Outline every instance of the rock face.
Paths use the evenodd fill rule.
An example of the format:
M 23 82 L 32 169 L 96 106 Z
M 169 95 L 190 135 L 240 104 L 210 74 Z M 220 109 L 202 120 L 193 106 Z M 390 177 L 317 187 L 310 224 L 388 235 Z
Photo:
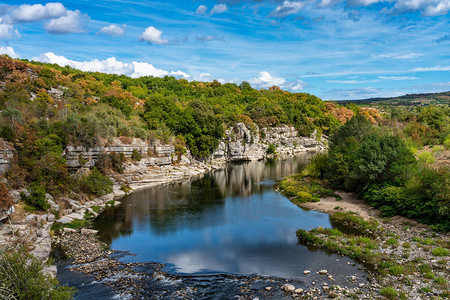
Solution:
M 321 150 L 325 148 L 325 144 L 321 141 L 316 140 L 314 137 L 299 137 L 297 131 L 294 127 L 285 125 L 280 127 L 259 129 L 256 125 L 250 126 L 251 130 L 243 123 L 236 123 L 234 127 L 227 129 L 225 138 L 220 142 L 218 147 L 208 160 L 212 163 L 223 163 L 230 162 L 260 160 L 267 157 L 267 149 L 271 143 L 277 146 L 276 151 L 279 155 L 284 156 L 294 155 L 314 149 Z M 138 172 L 150 167 L 157 166 L 167 166 L 174 162 L 175 149 L 173 145 L 166 144 L 156 141 L 149 143 L 137 138 L 133 138 L 121 137 L 112 139 L 103 145 L 91 148 L 87 148 L 82 146 L 68 146 L 65 151 L 65 157 L 70 168 L 93 167 L 102 153 L 112 153 L 123 154 L 125 157 L 130 158 L 134 150 L 138 151 L 143 158 L 141 161 L 127 166 L 124 173 L 129 173 Z M 189 152 L 178 162 L 183 165 L 188 165 L 198 163 L 191 159 Z
M 15 154 L 15 151 L 13 146 L 9 143 L 0 138 L 0 175 L 2 175 L 7 171 L 9 170 L 11 162 Z
M 299 137 L 297 131 L 294 127 L 285 125 L 285 126 L 270 128 L 263 128 L 260 130 L 255 125 L 253 130 L 248 129 L 243 123 L 237 123 L 235 126 L 226 131 L 226 136 L 212 156 L 212 160 L 228 162 L 259 160 L 267 157 L 267 148 L 271 143 L 277 146 L 276 151 L 279 155 L 284 156 L 294 155 L 298 153 L 304 152 L 314 148 L 321 150 L 325 148 L 325 144 L 321 141 L 316 140 L 314 137 Z
M 93 167 L 102 153 L 110 154 L 112 153 L 123 154 L 125 157 L 130 158 L 134 150 L 138 151 L 142 157 L 150 156 L 140 161 L 148 167 L 155 166 L 169 165 L 173 162 L 172 157 L 175 151 L 174 146 L 161 144 L 158 140 L 152 143 L 148 143 L 138 138 L 122 138 L 113 138 L 111 143 L 105 143 L 105 145 L 97 146 L 92 148 L 88 148 L 81 146 L 68 146 L 65 151 L 65 156 L 69 168 Z

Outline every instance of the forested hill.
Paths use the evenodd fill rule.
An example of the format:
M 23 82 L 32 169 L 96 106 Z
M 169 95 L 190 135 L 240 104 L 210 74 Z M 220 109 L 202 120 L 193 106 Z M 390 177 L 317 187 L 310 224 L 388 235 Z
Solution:
M 349 103 L 371 105 L 369 104 L 378 105 L 386 105 L 409 106 L 416 106 L 439 105 L 450 105 L 450 91 L 446 91 L 448 92 L 436 93 L 409 94 L 402 96 L 397 97 L 381 98 L 373 98 L 357 100 L 347 100 L 341 102 L 343 103 Z
M 267 90 L 254 90 L 247 81 L 240 84 L 212 82 L 189 81 L 172 77 L 143 77 L 134 79 L 130 77 L 100 73 L 84 72 L 68 67 L 12 59 L 6 56 L 0 56 L 0 104 L 1 116 L 0 137 L 15 144 L 16 148 L 23 144 L 26 150 L 37 146 L 37 140 L 50 139 L 49 143 L 63 149 L 67 144 L 93 146 L 102 139 L 119 136 L 138 137 L 144 139 L 167 139 L 177 136 L 177 143 L 187 145 L 193 155 L 199 157 L 204 157 L 210 154 L 217 146 L 224 133 L 224 128 L 237 122 L 243 122 L 250 126 L 268 127 L 283 124 L 294 125 L 301 135 L 310 135 L 316 128 L 319 133 L 328 133 L 330 129 L 339 125 L 353 116 L 352 111 L 337 104 L 327 103 L 316 97 L 305 93 L 292 93 L 281 90 L 275 86 Z

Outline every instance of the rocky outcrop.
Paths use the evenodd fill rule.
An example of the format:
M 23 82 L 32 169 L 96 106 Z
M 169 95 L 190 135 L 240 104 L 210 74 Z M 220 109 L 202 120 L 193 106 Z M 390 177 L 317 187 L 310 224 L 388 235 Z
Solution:
M 64 155 L 66 159 L 69 168 L 92 167 L 96 164 L 101 154 L 105 153 L 108 154 L 114 153 L 119 154 L 123 154 L 126 158 L 130 158 L 135 150 L 143 157 L 146 157 L 141 162 L 145 164 L 148 167 L 155 166 L 170 165 L 173 161 L 173 156 L 175 152 L 174 146 L 170 145 L 162 144 L 158 141 L 148 143 L 138 138 L 121 137 L 112 139 L 110 142 L 106 142 L 102 145 L 96 146 L 92 148 L 87 148 L 83 146 L 68 146 L 65 151 Z
M 298 132 L 294 127 L 285 125 L 285 126 L 270 128 L 262 128 L 260 131 L 255 125 L 252 131 L 242 123 L 237 123 L 235 126 L 226 131 L 226 136 L 212 156 L 211 161 L 222 161 L 226 162 L 243 161 L 259 160 L 267 157 L 267 149 L 271 143 L 276 146 L 276 151 L 279 155 L 284 156 L 294 155 L 314 149 L 321 150 L 325 149 L 325 144 L 322 140 L 318 140 L 314 137 L 299 137 Z
M 207 161 L 212 164 L 221 164 L 229 162 L 259 160 L 264 159 L 268 156 L 267 149 L 271 143 L 276 146 L 276 152 L 281 156 L 287 156 L 294 155 L 311 150 L 322 150 L 326 147 L 324 142 L 313 137 L 299 137 L 298 132 L 294 127 L 285 125 L 279 127 L 258 129 L 256 125 L 249 126 L 249 128 L 243 123 L 238 123 L 226 131 L 225 137 L 220 143 L 216 150 Z M 88 148 L 81 146 L 67 146 L 65 153 L 65 157 L 70 168 L 93 167 L 96 163 L 102 153 L 110 154 L 112 153 L 123 154 L 125 157 L 130 158 L 134 150 L 139 152 L 143 158 L 140 162 L 127 166 L 126 172 L 131 173 L 134 171 L 143 171 L 150 167 L 171 165 L 174 161 L 175 150 L 173 145 L 167 144 L 163 144 L 159 141 L 147 142 L 137 138 L 120 137 L 112 139 L 104 144 L 92 148 Z M 181 158 L 180 164 L 188 165 L 195 161 L 190 157 L 189 152 Z
M 0 175 L 2 175 L 7 171 L 9 170 L 11 163 L 12 160 L 15 154 L 15 151 L 13 146 L 9 143 L 0 138 Z

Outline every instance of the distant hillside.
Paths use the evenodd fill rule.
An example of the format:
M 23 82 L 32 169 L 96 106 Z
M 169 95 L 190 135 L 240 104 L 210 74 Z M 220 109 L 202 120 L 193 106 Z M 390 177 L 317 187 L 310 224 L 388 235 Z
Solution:
M 446 91 L 448 92 L 436 93 L 407 94 L 403 96 L 386 98 L 373 98 L 357 100 L 346 100 L 338 103 L 340 103 L 368 104 L 385 105 L 393 105 L 416 106 L 439 105 L 450 104 L 450 91 Z

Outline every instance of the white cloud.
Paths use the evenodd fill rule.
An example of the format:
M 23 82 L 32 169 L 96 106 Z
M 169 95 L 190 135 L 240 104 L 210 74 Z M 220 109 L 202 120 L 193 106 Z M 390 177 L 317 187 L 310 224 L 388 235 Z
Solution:
M 20 36 L 19 31 L 12 26 L 13 25 L 0 23 L 0 40 L 6 39 L 5 40 L 21 37 Z
M 390 0 L 349 0 L 348 2 L 347 0 L 347 5 L 352 6 L 368 6 L 372 4 L 380 2 L 385 2 Z
M 8 47 L 0 46 L 0 54 L 4 54 L 8 55 L 13 58 L 19 58 L 19 57 L 15 52 L 15 51 L 12 47 Z
M 304 3 L 297 1 L 289 1 L 285 0 L 282 4 L 277 6 L 276 9 L 271 12 L 270 15 L 271 16 L 279 18 L 282 18 L 292 14 L 294 14 L 301 10 L 304 6 Z
M 422 54 L 418 53 L 408 53 L 404 54 L 394 53 L 384 53 L 386 54 L 372 55 L 372 57 L 384 58 L 401 59 L 411 59 L 416 58 L 422 56 Z
M 385 80 L 392 80 L 396 81 L 405 80 L 414 80 L 418 79 L 417 77 L 405 76 L 378 76 L 378 78 Z
M 447 13 L 450 9 L 450 0 L 397 0 L 393 8 L 389 9 L 384 9 L 384 11 L 389 13 L 396 14 L 409 13 L 407 12 L 420 11 L 425 16 L 432 16 L 443 15 Z
M 354 84 L 369 83 L 373 83 L 381 81 L 379 80 L 327 80 L 327 82 L 332 83 L 350 84 Z
M 120 26 L 113 24 L 112 25 L 106 26 L 100 29 L 100 31 L 96 34 L 104 34 L 112 36 L 124 36 L 125 32 L 125 29 L 128 27 L 125 25 Z
M 170 43 L 167 39 L 163 39 L 162 36 L 163 32 L 160 30 L 152 26 L 148 27 L 147 27 L 145 31 L 140 35 L 139 40 L 140 41 L 145 41 L 149 43 L 150 44 L 165 45 Z
M 80 11 L 76 10 L 77 11 L 68 11 L 65 15 L 58 18 L 50 21 L 44 26 L 47 32 L 54 34 L 82 33 L 83 32 L 83 28 L 85 24 L 90 18 L 86 15 L 82 15 Z
M 89 61 L 76 61 L 68 59 L 63 56 L 59 56 L 51 52 L 41 54 L 39 57 L 32 58 L 33 60 L 60 65 L 61 66 L 67 66 L 84 71 L 99 72 L 113 74 L 126 75 L 135 78 L 146 76 L 164 77 L 165 76 L 174 76 L 178 78 L 189 78 L 190 75 L 181 71 L 168 71 L 156 68 L 151 64 L 144 62 L 139 62 L 133 61 L 132 63 L 128 63 L 119 61 L 114 57 L 109 58 L 105 60 L 100 60 L 96 59 Z
M 250 79 L 249 83 L 255 87 L 260 89 L 262 88 L 266 89 L 273 86 L 277 86 L 284 89 L 295 91 L 299 91 L 304 89 L 308 85 L 301 80 L 289 81 L 281 77 L 276 77 L 272 76 L 269 72 L 265 71 L 259 72 L 259 77 Z
M 67 14 L 67 10 L 62 3 L 48 3 L 44 6 L 40 4 L 32 5 L 28 5 L 24 4 L 19 6 L 11 12 L 12 21 L 16 23 L 33 22 L 49 19 L 59 18 Z
M 203 5 L 200 5 L 197 9 L 195 13 L 199 15 L 202 15 L 206 13 L 208 9 L 207 6 Z
M 412 69 L 411 71 L 416 72 L 420 72 L 437 71 L 450 71 L 450 66 L 436 66 L 434 67 L 420 67 Z
M 216 14 L 220 14 L 225 12 L 228 11 L 228 6 L 225 4 L 217 4 L 211 9 L 210 14 L 211 15 Z

